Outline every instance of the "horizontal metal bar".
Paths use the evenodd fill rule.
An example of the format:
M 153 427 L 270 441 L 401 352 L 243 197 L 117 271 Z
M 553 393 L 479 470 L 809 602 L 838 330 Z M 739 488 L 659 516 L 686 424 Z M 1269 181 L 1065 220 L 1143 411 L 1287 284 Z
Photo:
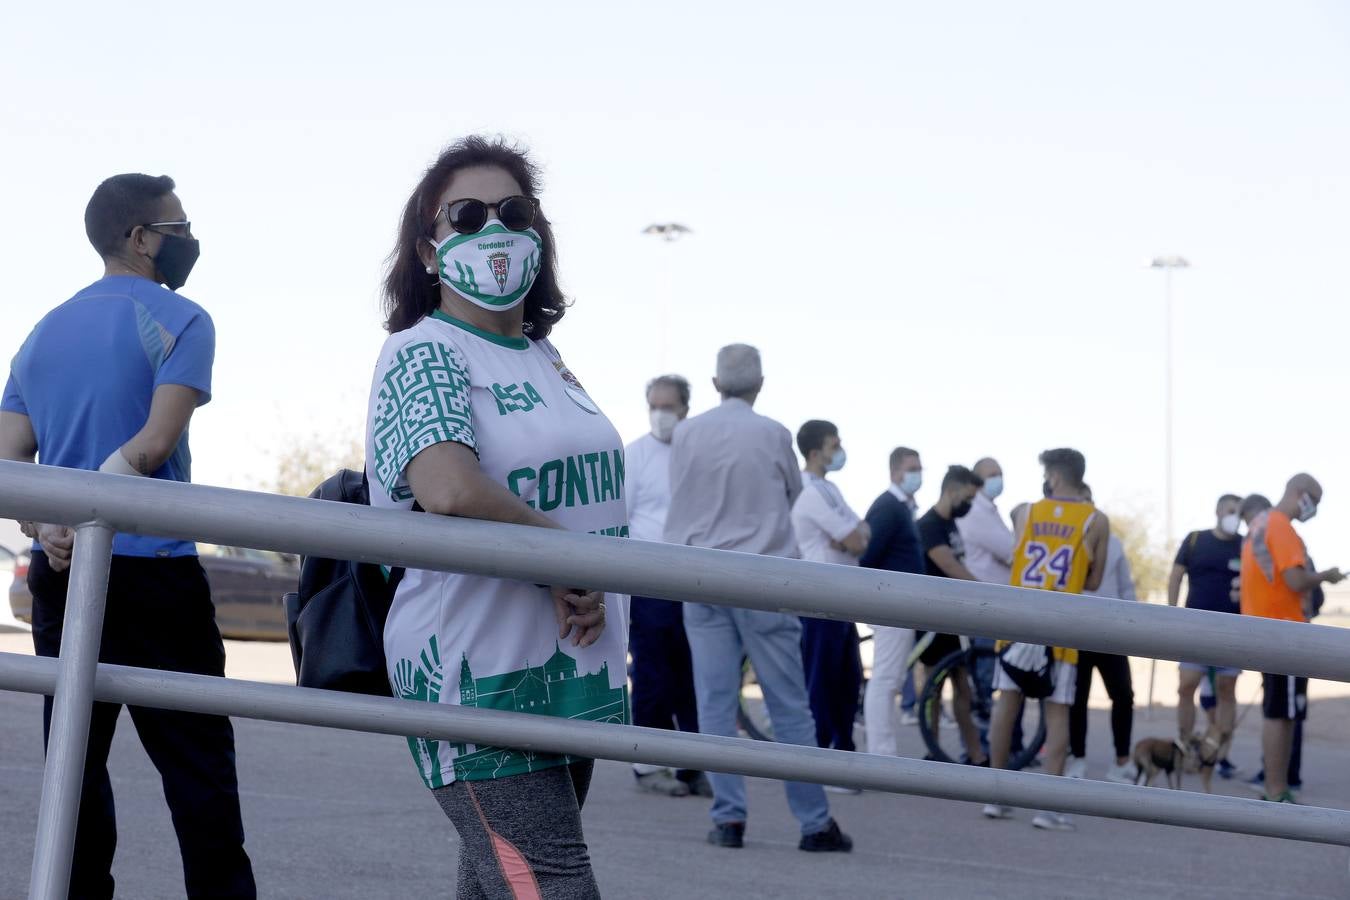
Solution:
M 1338 845 L 1350 845 L 1350 812 L 1154 788 L 1149 788 L 738 739 L 358 695 L 146 669 L 99 664 L 94 694 L 105 701 L 404 736 L 530 749 L 699 770 L 831 784 L 962 801 L 981 802 Z M 0 689 L 50 694 L 56 678 L 56 660 L 0 652 Z
M 419 568 L 445 570 L 804 615 L 992 637 L 1350 682 L 1350 632 L 1342 629 L 1108 599 L 597 536 L 187 484 L 0 461 L 0 516 L 64 523 L 102 519 L 122 531 Z

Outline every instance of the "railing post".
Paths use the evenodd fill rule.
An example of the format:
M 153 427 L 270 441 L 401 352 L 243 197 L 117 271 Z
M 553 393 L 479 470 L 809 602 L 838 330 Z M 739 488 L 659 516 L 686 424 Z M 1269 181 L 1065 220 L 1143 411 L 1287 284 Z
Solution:
M 100 522 L 77 526 L 64 619 L 59 667 L 55 686 L 29 896 L 31 900 L 63 900 L 67 897 L 80 803 L 97 664 L 101 641 L 114 531 Z

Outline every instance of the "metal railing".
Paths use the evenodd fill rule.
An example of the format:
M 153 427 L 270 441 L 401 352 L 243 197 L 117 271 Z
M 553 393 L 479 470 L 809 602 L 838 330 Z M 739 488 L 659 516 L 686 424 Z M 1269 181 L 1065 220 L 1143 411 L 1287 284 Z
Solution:
M 0 654 L 0 688 L 55 695 L 33 867 L 31 898 L 65 897 L 92 700 L 553 752 L 1007 805 L 1350 846 L 1350 812 L 1061 778 L 905 759 L 349 694 L 108 665 L 96 664 L 113 532 L 132 532 L 321 556 L 552 583 L 853 621 L 983 635 L 1350 682 L 1350 634 L 1340 629 L 742 554 L 674 546 L 128 477 L 0 462 L 0 516 L 74 525 L 78 528 L 60 660 Z

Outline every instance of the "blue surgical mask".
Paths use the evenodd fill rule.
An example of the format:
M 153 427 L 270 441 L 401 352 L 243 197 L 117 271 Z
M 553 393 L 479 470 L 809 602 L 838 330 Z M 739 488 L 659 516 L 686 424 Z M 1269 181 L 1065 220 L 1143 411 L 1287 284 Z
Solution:
M 831 459 L 827 462 L 825 467 L 827 471 L 835 472 L 841 470 L 845 465 L 847 458 L 844 448 L 840 447 L 836 449 Z
M 983 489 L 984 494 L 991 500 L 997 499 L 1003 491 L 1004 486 L 1002 475 L 988 477 L 984 482 Z
M 921 470 L 911 470 L 904 474 L 899 485 L 900 490 L 910 497 L 914 497 L 922 486 L 923 478 Z
M 1299 499 L 1299 506 L 1297 518 L 1299 522 L 1306 522 L 1314 518 L 1318 510 L 1318 505 L 1309 494 L 1303 493 Z

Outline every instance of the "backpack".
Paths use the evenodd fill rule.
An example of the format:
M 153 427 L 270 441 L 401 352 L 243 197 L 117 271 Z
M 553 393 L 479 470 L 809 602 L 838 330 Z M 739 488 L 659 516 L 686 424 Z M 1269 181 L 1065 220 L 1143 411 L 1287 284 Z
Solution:
M 1050 647 L 1031 643 L 1013 642 L 999 651 L 999 661 L 1003 671 L 1008 675 L 1027 699 L 1040 699 L 1050 697 L 1055 690 L 1053 653 Z
M 380 565 L 311 557 L 302 558 L 298 592 L 287 593 L 283 599 L 291 650 L 299 686 L 391 697 L 383 643 L 383 629 L 396 588 L 404 573 L 402 568 L 390 569 L 388 576 Z M 311 492 L 310 498 L 369 505 L 369 489 L 365 473 L 342 468 Z

